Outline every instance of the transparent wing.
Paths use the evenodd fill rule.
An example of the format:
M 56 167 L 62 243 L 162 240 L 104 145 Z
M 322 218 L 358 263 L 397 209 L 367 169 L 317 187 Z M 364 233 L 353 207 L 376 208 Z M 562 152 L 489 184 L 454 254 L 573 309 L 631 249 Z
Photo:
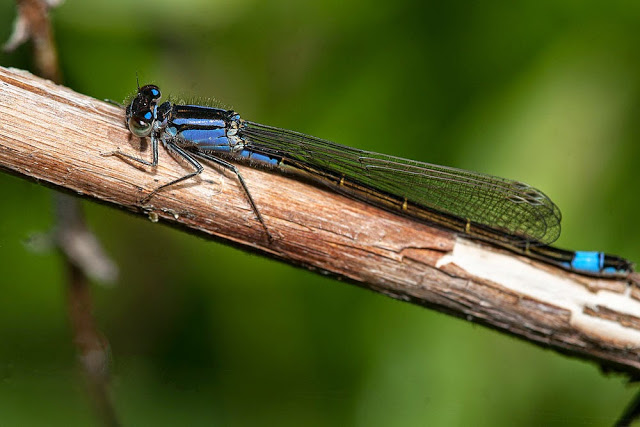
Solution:
M 549 244 L 556 240 L 560 232 L 561 213 L 555 204 L 542 192 L 524 183 L 479 173 L 421 162 L 352 148 L 293 131 L 267 126 L 245 120 L 239 134 L 246 144 L 246 148 L 269 155 L 289 158 L 330 171 L 367 186 L 404 198 L 413 203 L 443 212 L 511 234 L 514 241 Z

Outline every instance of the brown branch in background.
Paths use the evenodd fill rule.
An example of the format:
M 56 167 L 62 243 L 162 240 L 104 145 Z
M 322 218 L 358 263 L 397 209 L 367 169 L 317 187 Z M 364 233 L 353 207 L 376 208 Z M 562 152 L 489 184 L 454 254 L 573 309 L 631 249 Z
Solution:
M 79 353 L 79 357 L 93 403 L 102 421 L 105 426 L 119 426 L 118 418 L 110 395 L 109 380 L 110 351 L 108 341 L 98 329 L 93 319 L 91 294 L 87 277 L 83 270 L 70 261 L 66 263 L 69 277 L 68 298 L 69 316 L 73 327 L 74 337 L 74 342 Z
M 631 426 L 634 420 L 640 418 L 640 391 L 629 404 L 625 409 L 619 420 L 615 424 L 616 427 L 624 427 Z
M 137 167 L 120 159 L 100 155 L 118 149 L 148 158 L 148 149 L 140 154 L 141 141 L 131 135 L 123 125 L 123 110 L 19 71 L 0 69 L 0 167 L 17 175 L 77 194 L 212 239 L 219 240 L 324 274 L 328 274 L 380 293 L 466 319 L 574 357 L 595 361 L 603 367 L 636 376 L 640 375 L 640 291 L 637 274 L 627 279 L 597 279 L 569 272 L 490 246 L 467 240 L 453 233 L 405 218 L 286 177 L 242 165 L 238 166 L 274 238 L 269 241 L 235 178 L 209 167 L 197 178 L 159 192 L 147 203 L 140 202 L 151 190 L 184 174 L 184 166 L 161 149 L 157 168 Z
M 62 2 L 56 1 L 47 2 L 42 0 L 16 0 L 17 13 L 12 34 L 3 47 L 4 52 L 10 52 L 29 40 L 33 42 L 33 51 L 36 68 L 41 76 L 50 80 L 60 83 L 62 80 L 57 57 L 57 52 L 48 14 L 49 9 L 56 6 Z
M 69 316 L 79 357 L 94 403 L 105 425 L 119 425 L 108 390 L 109 378 L 109 360 L 108 343 L 96 327 L 91 310 L 92 306 L 87 275 L 101 282 L 112 283 L 117 275 L 117 268 L 105 254 L 96 238 L 87 227 L 79 200 L 66 194 L 55 192 L 54 198 L 56 217 L 56 225 L 53 237 L 67 267 L 68 277 L 68 293 Z M 58 5 L 57 1 L 48 3 L 41 0 L 17 0 L 18 12 L 11 37 L 3 47 L 4 51 L 11 51 L 31 39 L 36 68 L 41 76 L 58 83 L 63 79 L 59 66 L 55 42 L 48 14 L 49 8 Z

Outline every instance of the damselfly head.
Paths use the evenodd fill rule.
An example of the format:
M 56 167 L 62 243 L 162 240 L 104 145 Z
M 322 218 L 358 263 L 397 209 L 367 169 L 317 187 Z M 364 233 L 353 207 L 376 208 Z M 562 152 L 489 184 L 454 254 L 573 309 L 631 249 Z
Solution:
M 155 85 L 146 85 L 138 89 L 136 95 L 126 109 L 126 120 L 129 130 L 135 135 L 139 137 L 145 137 L 150 134 L 154 117 L 154 110 L 158 101 L 161 97 L 161 93 L 159 87 Z

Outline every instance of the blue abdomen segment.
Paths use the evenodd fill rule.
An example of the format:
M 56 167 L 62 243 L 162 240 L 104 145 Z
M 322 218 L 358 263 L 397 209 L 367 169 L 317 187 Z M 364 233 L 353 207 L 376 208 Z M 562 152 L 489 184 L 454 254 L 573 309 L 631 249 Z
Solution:
M 580 271 L 584 271 L 593 273 L 612 272 L 616 271 L 607 271 L 604 267 L 604 252 L 588 251 L 576 251 L 571 262 L 571 268 Z M 612 270 L 612 267 L 608 268 Z
M 532 246 L 527 251 L 530 256 L 540 259 L 549 263 L 558 265 L 565 269 L 579 273 L 593 276 L 609 278 L 624 277 L 633 272 L 633 263 L 623 258 L 598 251 L 571 251 L 551 246 L 541 245 L 543 246 Z
M 576 251 L 570 264 L 566 266 L 576 271 L 599 275 L 622 275 L 630 273 L 632 269 L 631 263 L 621 258 L 600 252 L 590 251 Z

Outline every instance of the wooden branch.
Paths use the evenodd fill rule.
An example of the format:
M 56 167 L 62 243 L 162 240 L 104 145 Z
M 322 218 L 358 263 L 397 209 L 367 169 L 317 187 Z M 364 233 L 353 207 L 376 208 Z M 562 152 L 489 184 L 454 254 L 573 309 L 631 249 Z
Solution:
M 186 168 L 161 149 L 159 165 L 155 171 L 127 163 L 116 157 L 105 157 L 100 154 L 118 149 L 138 155 L 142 143 L 142 157 L 150 158 L 149 148 L 126 130 L 121 109 L 20 71 L 0 68 L 0 167 L 12 173 L 184 229 L 212 239 L 221 240 L 283 261 L 337 277 L 398 299 L 425 306 L 479 323 L 561 352 L 596 361 L 604 366 L 635 375 L 640 374 L 640 290 L 626 281 L 597 279 L 571 273 L 422 224 L 274 173 L 239 166 L 274 238 L 270 243 L 251 209 L 236 179 L 209 167 L 200 177 L 160 192 L 142 207 L 140 200 L 154 188 L 184 174 Z

